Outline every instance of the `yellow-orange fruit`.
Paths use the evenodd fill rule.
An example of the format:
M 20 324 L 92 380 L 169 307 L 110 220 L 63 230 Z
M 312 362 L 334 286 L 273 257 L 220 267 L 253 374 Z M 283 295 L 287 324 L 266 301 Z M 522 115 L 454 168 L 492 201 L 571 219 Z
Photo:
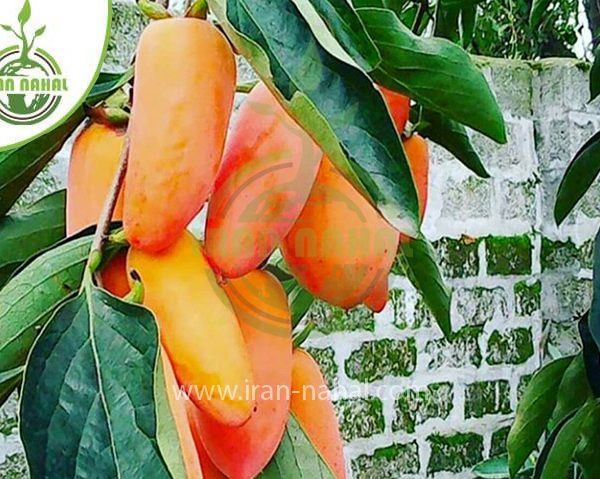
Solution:
M 183 459 L 186 471 L 186 475 L 187 479 L 203 479 L 203 476 L 199 459 L 192 434 L 186 410 L 186 404 L 187 400 L 183 394 L 179 398 L 178 393 L 179 387 L 169 360 L 163 350 L 161 361 L 163 365 L 166 391 L 169 404 L 177 430 Z
M 319 148 L 283 109 L 265 85 L 261 83 L 254 88 L 241 108 L 234 128 L 228 140 L 222 165 L 209 203 L 205 239 L 206 254 L 214 269 L 224 276 L 230 278 L 240 277 L 257 268 L 274 250 L 289 231 L 304 207 L 316 177 L 322 154 Z
M 429 155 L 428 146 L 426 140 L 417 134 L 413 134 L 410 138 L 406 139 L 403 144 L 405 150 L 416 187 L 419 201 L 419 207 L 420 217 L 422 220 L 425 214 L 428 200 L 429 168 Z
M 203 475 L 203 479 L 228 479 L 214 464 L 208 455 L 202 443 L 199 428 L 193 426 L 195 421 L 196 421 L 198 408 L 189 400 L 186 403 L 186 410 L 191 428 L 197 454 L 200 462 Z
M 127 273 L 127 252 L 121 252 L 116 255 L 104 268 L 101 272 L 102 286 L 109 292 L 118 297 L 122 298 L 128 294 L 130 290 L 129 279 Z
M 410 98 L 396 92 L 387 89 L 383 87 L 379 87 L 384 96 L 387 105 L 399 134 L 403 133 L 409 118 L 410 112 Z
M 399 242 L 399 233 L 383 219 L 376 209 L 349 183 L 327 158 L 323 158 L 317 178 L 305 207 L 296 223 L 282 243 L 282 253 L 292 273 L 305 288 L 314 295 L 334 305 L 344 308 L 350 308 L 359 304 L 375 290 L 388 275 L 396 255 Z
M 333 405 L 327 393 L 328 389 L 319 367 L 310 355 L 301 349 L 295 349 L 293 356 L 292 385 L 291 413 L 293 413 L 311 441 L 329 466 L 337 479 L 344 479 L 346 475 L 342 441 L 339 426 Z
M 419 202 L 419 210 L 421 221 L 425 215 L 428 199 L 429 163 L 428 147 L 425 140 L 417 134 L 415 134 L 403 142 L 417 191 Z M 370 295 L 364 300 L 364 304 L 372 310 L 376 312 L 381 312 L 384 308 L 389 298 L 388 283 L 388 279 L 386 275 L 375 287 Z M 404 235 L 400 235 L 400 241 L 404 243 L 410 241 L 410 238 Z
M 68 176 L 66 216 L 66 224 L 67 234 L 71 235 L 87 227 L 97 223 L 117 170 L 125 137 L 124 130 L 97 123 L 90 123 L 77 137 L 73 146 L 70 160 Z M 114 220 L 120 220 L 122 216 L 122 207 L 123 199 L 121 194 L 118 199 L 113 217 Z
M 236 72 L 234 56 L 228 42 L 219 30 L 208 21 L 178 18 L 154 22 L 145 30 L 141 38 L 137 55 L 133 110 L 129 129 L 131 141 L 129 163 L 125 184 L 124 211 L 124 229 L 131 246 L 150 252 L 157 252 L 169 246 L 180 234 L 201 209 L 212 189 L 220 164 L 235 92 Z
M 378 313 L 382 311 L 385 307 L 389 298 L 388 279 L 387 275 L 381 278 L 380 280 L 375 286 L 369 296 L 367 296 L 363 302 L 367 307 L 373 311 Z
M 247 349 L 233 308 L 225 293 L 219 285 L 195 238 L 185 231 L 170 247 L 160 253 L 152 254 L 131 247 L 128 257 L 128 271 L 135 270 L 140 277 L 144 288 L 144 304 L 156 315 L 161 335 L 161 342 L 170 359 L 178 381 L 189 394 L 192 401 L 219 422 L 233 426 L 238 426 L 249 420 L 255 402 L 241 392 L 253 385 L 253 376 Z
M 257 390 L 249 392 L 256 398 L 256 405 L 252 417 L 241 427 L 228 427 L 218 423 L 199 410 L 192 412 L 192 428 L 196 430 L 212 462 L 231 479 L 253 479 L 264 469 L 275 453 L 281 441 L 288 420 L 292 369 L 292 350 L 291 317 L 285 292 L 276 278 L 264 271 L 254 271 L 241 278 L 230 281 L 224 288 L 235 309 L 250 356 Z

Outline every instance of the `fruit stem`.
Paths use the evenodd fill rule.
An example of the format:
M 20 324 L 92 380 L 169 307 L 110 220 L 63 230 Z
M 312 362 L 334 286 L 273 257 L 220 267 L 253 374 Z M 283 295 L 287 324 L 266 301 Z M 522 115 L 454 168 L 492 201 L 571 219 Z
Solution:
M 136 304 L 142 304 L 144 297 L 144 288 L 143 284 L 136 275 L 132 275 L 133 280 L 131 284 L 131 290 L 123 299 L 128 302 Z
M 148 0 L 138 0 L 138 7 L 142 13 L 148 17 L 153 20 L 160 20 L 170 18 L 172 17 L 167 8 L 160 3 L 158 3 Z
M 126 135 L 119 162 L 119 166 L 112 183 L 101 214 L 99 218 L 92 244 L 88 265 L 90 272 L 95 274 L 102 259 L 102 250 L 107 237 L 121 187 L 124 181 L 128 163 L 129 151 L 129 136 Z
M 209 9 L 208 5 L 207 0 L 194 0 L 187 9 L 185 13 L 185 17 L 193 18 L 206 19 L 208 15 L 208 11 Z

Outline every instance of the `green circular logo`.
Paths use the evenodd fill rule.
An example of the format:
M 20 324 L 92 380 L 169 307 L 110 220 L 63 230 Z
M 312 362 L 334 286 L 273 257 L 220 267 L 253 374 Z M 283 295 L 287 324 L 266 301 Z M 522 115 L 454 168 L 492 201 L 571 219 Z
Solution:
M 55 111 L 59 104 L 66 89 L 66 80 L 62 78 L 60 68 L 52 56 L 41 48 L 32 53 L 23 50 L 18 46 L 12 46 L 0 52 L 0 119 L 8 123 L 16 125 L 29 125 L 41 122 Z

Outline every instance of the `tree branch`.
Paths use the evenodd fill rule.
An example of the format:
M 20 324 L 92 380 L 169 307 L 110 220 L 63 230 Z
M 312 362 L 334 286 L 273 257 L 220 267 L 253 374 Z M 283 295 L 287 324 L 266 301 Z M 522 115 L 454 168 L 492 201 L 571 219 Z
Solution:
M 99 218 L 94 237 L 92 243 L 88 265 L 92 273 L 95 273 L 102 259 L 102 249 L 107 237 L 119 194 L 124 181 L 128 163 L 130 142 L 128 134 L 126 135 L 119 162 L 119 166 L 112 183 L 101 214 Z

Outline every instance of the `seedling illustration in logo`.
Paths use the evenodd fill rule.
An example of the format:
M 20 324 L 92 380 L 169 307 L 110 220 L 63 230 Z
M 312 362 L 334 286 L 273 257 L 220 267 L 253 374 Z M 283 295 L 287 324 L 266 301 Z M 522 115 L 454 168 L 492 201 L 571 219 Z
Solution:
M 61 69 L 53 57 L 46 51 L 36 46 L 36 41 L 43 36 L 46 30 L 46 26 L 39 27 L 31 34 L 27 33 L 26 26 L 30 19 L 32 12 L 29 0 L 26 0 L 18 16 L 18 25 L 16 29 L 7 24 L 0 24 L 0 28 L 13 34 L 20 43 L 6 48 L 0 52 L 0 120 L 15 125 L 31 125 L 41 122 L 55 111 L 68 88 L 66 79 L 62 75 Z

